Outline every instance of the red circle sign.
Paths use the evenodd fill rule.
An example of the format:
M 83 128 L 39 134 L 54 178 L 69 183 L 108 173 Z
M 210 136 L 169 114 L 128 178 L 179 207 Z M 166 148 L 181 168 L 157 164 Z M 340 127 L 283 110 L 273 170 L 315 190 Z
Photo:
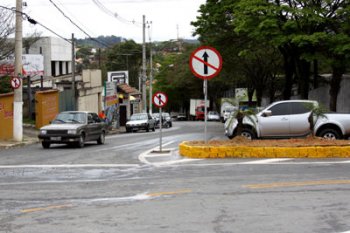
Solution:
M 207 46 L 201 46 L 192 53 L 190 57 L 190 67 L 193 74 L 197 77 L 206 80 L 210 79 L 218 75 L 222 68 L 222 58 L 219 52 L 214 48 Z
M 21 81 L 19 77 L 13 77 L 10 82 L 11 82 L 11 85 L 13 89 L 18 89 L 20 87 L 21 83 Z
M 166 94 L 162 92 L 156 92 L 152 97 L 153 104 L 160 108 L 164 107 L 167 104 L 168 98 Z

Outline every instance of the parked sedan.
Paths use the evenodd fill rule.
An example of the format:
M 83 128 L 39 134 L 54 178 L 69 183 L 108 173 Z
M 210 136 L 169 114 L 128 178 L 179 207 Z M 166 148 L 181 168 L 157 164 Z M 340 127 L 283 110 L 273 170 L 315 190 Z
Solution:
M 68 111 L 59 113 L 50 125 L 43 126 L 40 130 L 38 137 L 42 144 L 43 148 L 49 148 L 51 144 L 72 144 L 82 148 L 87 141 L 97 141 L 98 144 L 104 144 L 105 140 L 105 136 L 107 132 L 107 125 L 103 120 L 99 118 L 97 114 L 93 112 L 79 111 Z
M 137 114 L 133 114 L 130 119 L 126 124 L 126 131 L 129 132 L 140 130 L 146 130 L 148 133 L 150 129 L 153 131 L 155 131 L 156 124 L 154 119 L 150 114 L 146 113 L 139 113 Z
M 169 113 L 165 112 L 162 112 L 162 127 L 168 128 L 172 127 L 172 120 Z M 160 119 L 159 115 L 161 114 L 158 113 L 153 113 L 152 115 L 155 120 L 156 126 L 159 127 Z

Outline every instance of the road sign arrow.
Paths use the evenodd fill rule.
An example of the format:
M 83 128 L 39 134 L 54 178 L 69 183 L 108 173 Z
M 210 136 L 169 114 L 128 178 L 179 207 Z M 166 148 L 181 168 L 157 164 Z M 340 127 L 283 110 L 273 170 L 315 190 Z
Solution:
M 204 74 L 208 74 L 208 67 L 207 63 L 208 65 L 208 60 L 209 56 L 206 51 L 205 51 L 202 57 L 203 57 L 204 61 L 203 65 L 204 63 Z

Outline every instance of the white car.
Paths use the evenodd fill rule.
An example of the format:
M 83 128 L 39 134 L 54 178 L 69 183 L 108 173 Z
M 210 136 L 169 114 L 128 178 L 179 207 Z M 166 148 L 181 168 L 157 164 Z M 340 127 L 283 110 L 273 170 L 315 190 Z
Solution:
M 273 103 L 269 106 L 254 116 L 244 118 L 243 121 L 244 126 L 241 135 L 251 139 L 256 138 L 286 138 L 307 136 L 310 132 L 310 127 L 309 118 L 311 111 L 310 105 L 318 106 L 317 101 L 305 100 L 288 100 Z M 314 129 L 314 135 L 329 139 L 341 139 L 349 137 L 350 133 L 350 114 L 327 113 L 317 119 L 314 117 L 315 122 Z M 231 138 L 235 137 L 237 134 L 237 119 L 231 118 L 225 122 L 225 135 Z
M 148 133 L 149 131 L 150 130 L 155 131 L 155 129 L 156 125 L 155 120 L 150 114 L 146 113 L 136 113 L 138 114 L 133 114 L 130 119 L 126 124 L 126 131 L 129 132 L 141 130 L 146 130 Z
M 209 111 L 207 116 L 207 120 L 210 121 L 220 121 L 220 116 L 218 112 L 214 111 Z

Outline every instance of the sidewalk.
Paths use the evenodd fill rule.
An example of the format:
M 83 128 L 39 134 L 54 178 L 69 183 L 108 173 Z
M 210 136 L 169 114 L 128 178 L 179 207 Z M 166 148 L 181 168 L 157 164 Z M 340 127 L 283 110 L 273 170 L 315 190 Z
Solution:
M 0 151 L 6 149 L 28 145 L 34 144 L 39 142 L 39 140 L 37 136 L 39 132 L 40 131 L 33 126 L 34 125 L 24 124 L 23 127 L 23 141 L 21 142 L 17 142 L 12 140 L 8 140 L 4 141 L 5 140 L 0 140 Z M 121 127 L 118 129 L 110 129 L 107 135 L 112 135 L 116 134 L 125 133 L 126 132 L 125 127 Z

